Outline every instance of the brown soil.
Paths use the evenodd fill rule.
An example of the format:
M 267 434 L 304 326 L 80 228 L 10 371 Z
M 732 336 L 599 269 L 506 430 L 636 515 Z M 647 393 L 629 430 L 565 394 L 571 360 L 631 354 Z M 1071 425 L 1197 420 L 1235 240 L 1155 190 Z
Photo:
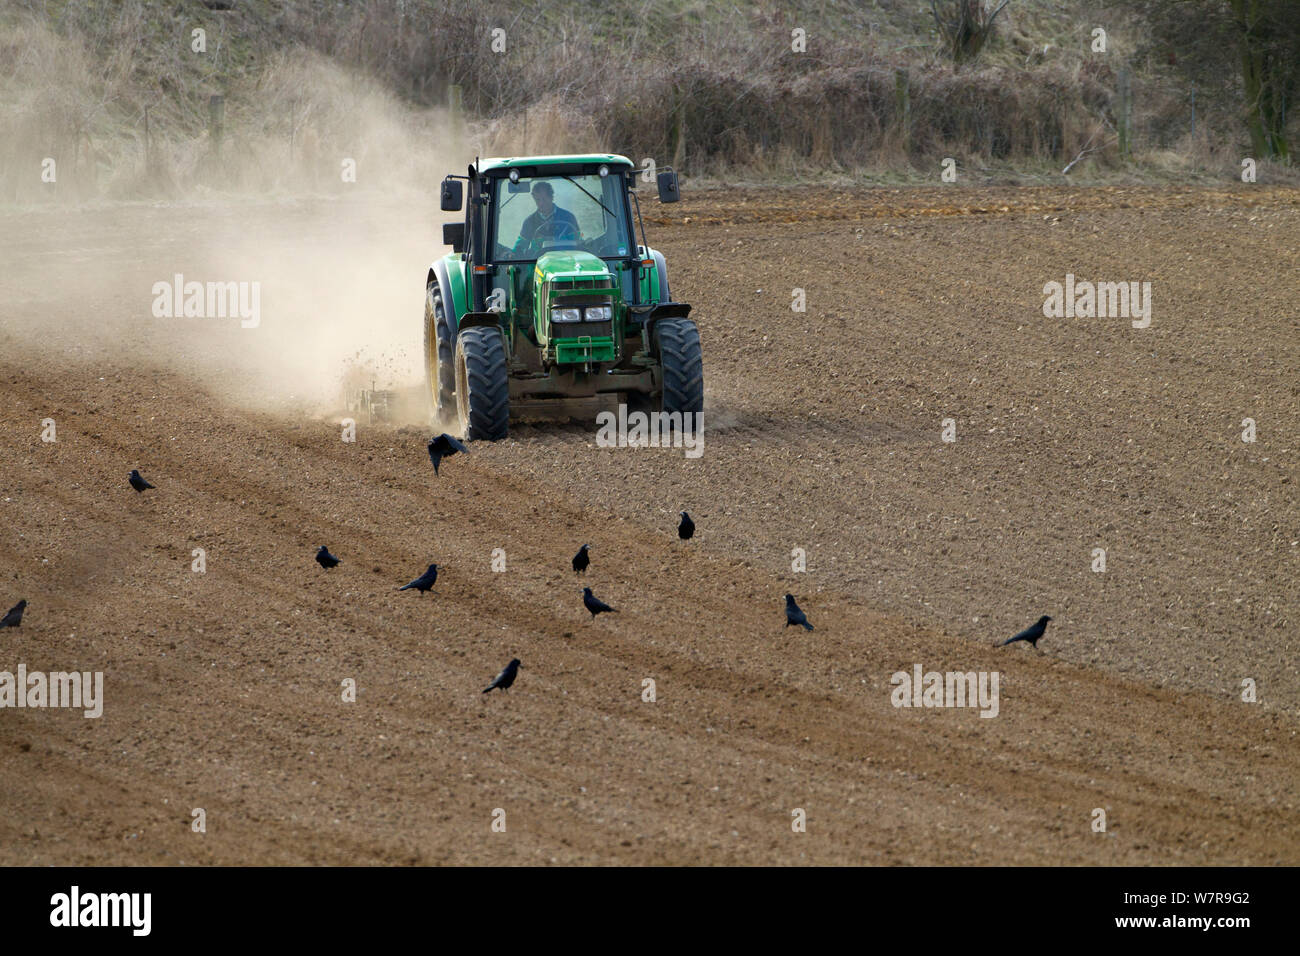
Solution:
M 344 444 L 337 421 L 261 373 L 274 356 L 246 357 L 245 345 L 276 335 L 273 282 L 263 329 L 150 317 L 150 283 L 203 270 L 227 259 L 215 236 L 236 229 L 249 250 L 326 281 L 323 249 L 381 250 L 410 286 L 358 267 L 356 281 L 397 286 L 415 346 L 434 212 L 402 210 L 408 229 L 390 243 L 363 208 L 339 231 L 328 208 L 190 206 L 8 215 L 0 219 L 0 499 L 0 612 L 22 596 L 32 602 L 22 628 L 0 632 L 0 669 L 104 671 L 106 704 L 99 721 L 65 710 L 0 710 L 0 863 L 1300 864 L 1300 517 L 1296 448 L 1300 417 L 1300 192 L 1242 189 L 726 190 L 655 208 L 650 240 L 667 254 L 675 297 L 694 303 L 706 351 L 706 448 L 699 461 L 670 450 L 596 448 L 590 425 L 526 425 L 431 472 L 423 424 L 363 426 Z M 1083 279 L 1151 281 L 1155 314 L 1145 331 L 1122 319 L 1044 319 L 1042 285 L 1070 272 Z M 891 673 L 924 669 L 1001 672 L 1001 713 L 891 707 Z M 1046 613 L 1055 618 L 1039 648 L 991 646 Z M 394 591 L 435 559 L 444 569 L 432 596 Z M 795 592 L 817 631 L 782 628 L 784 592 Z M 513 655 L 525 665 L 509 694 L 479 692 Z M 580 603 L 582 582 L 620 611 L 592 622 Z M 580 582 L 568 562 L 580 543 L 592 543 L 592 568 Z M 674 535 L 677 510 L 689 509 L 700 530 L 689 544 Z M 159 487 L 140 497 L 124 481 L 135 466 Z M 323 542 L 345 563 L 325 573 L 311 559 Z M 791 573 L 792 549 L 807 549 L 809 572 Z M 58 422 L 58 442 L 40 442 L 42 419 Z M 807 833 L 791 833 L 792 809 L 807 810 Z M 1258 442 L 1241 441 L 1242 419 L 1257 420 Z M 1241 702 L 1243 679 L 1257 682 L 1259 703 Z M 1107 548 L 1107 572 L 1091 571 L 1094 547 Z M 346 677 L 360 686 L 356 704 L 339 699 Z M 189 570 L 196 547 L 207 549 L 206 574 Z M 806 290 L 807 313 L 790 311 L 793 288 Z M 206 834 L 189 829 L 195 807 L 207 811 Z M 956 443 L 940 441 L 943 419 L 956 419 Z M 643 678 L 657 681 L 657 703 L 641 700 Z M 491 832 L 493 809 L 506 810 L 506 833 Z M 1107 810 L 1107 833 L 1090 828 L 1096 807 Z

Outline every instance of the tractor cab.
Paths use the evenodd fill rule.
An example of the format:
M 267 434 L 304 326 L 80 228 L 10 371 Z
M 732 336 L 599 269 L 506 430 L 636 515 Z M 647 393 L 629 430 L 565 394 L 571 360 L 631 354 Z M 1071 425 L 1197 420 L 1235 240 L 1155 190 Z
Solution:
M 520 176 L 518 168 L 512 168 L 510 174 L 491 181 L 495 191 L 490 228 L 494 238 L 493 260 L 499 262 L 534 261 L 546 252 L 561 250 L 582 250 L 603 258 L 627 259 L 634 254 L 630 214 L 623 175 L 610 176 L 608 164 L 601 164 L 606 174 L 551 175 L 545 169 L 529 171 L 534 175 Z

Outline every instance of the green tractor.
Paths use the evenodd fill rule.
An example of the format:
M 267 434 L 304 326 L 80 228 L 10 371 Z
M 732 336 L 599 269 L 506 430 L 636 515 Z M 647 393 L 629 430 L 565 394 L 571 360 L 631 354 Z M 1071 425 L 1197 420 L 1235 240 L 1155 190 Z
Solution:
M 664 256 L 646 245 L 635 188 L 640 173 L 626 157 L 609 154 L 478 160 L 464 176 L 446 176 L 441 187 L 441 210 L 464 211 L 463 222 L 443 224 L 443 240 L 453 251 L 432 264 L 427 275 L 424 336 L 428 388 L 435 416 L 444 422 L 457 418 L 461 435 L 471 440 L 499 440 L 507 435 L 510 420 L 530 415 L 570 417 L 623 401 L 643 411 L 687 414 L 703 411 L 703 377 L 700 339 L 688 305 L 671 299 Z M 656 175 L 660 202 L 675 202 L 679 198 L 676 172 L 664 169 Z

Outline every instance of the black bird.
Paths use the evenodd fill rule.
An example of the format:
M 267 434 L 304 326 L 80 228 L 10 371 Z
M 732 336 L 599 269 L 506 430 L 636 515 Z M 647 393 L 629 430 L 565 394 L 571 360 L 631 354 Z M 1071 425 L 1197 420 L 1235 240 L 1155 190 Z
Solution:
M 693 536 L 695 529 L 695 524 L 686 512 L 682 510 L 681 515 L 681 521 L 678 527 L 679 538 L 683 540 L 689 540 Z
M 328 569 L 334 568 L 339 564 L 341 560 L 329 552 L 326 546 L 320 546 L 316 554 L 315 559 L 323 568 Z
M 615 609 L 594 597 L 591 588 L 583 587 L 583 601 L 586 608 L 591 612 L 593 619 L 600 613 L 610 612 L 617 613 Z
M 793 625 L 798 625 L 803 627 L 809 631 L 813 631 L 814 627 L 809 622 L 805 614 L 798 606 L 792 594 L 785 594 L 786 606 L 785 610 L 787 620 L 786 627 Z
M 399 592 L 411 589 L 417 589 L 421 595 L 431 589 L 436 582 L 438 565 L 435 563 L 429 565 L 428 569 L 421 575 L 407 584 L 399 588 Z
M 575 573 L 583 573 L 588 567 L 590 563 L 588 552 L 590 545 L 584 544 L 579 550 L 572 560 L 572 566 Z
M 1003 646 L 1020 641 L 1028 641 L 1036 648 L 1038 642 L 1044 635 L 1047 624 L 1053 619 L 1045 614 L 1034 624 L 998 645 Z
M 518 669 L 522 666 L 519 659 L 515 658 L 510 661 L 508 665 L 495 677 L 488 687 L 481 692 L 486 694 L 495 688 L 499 688 L 504 691 L 510 687 L 514 682 L 516 678 Z
M 16 627 L 20 626 L 23 615 L 28 602 L 23 599 L 6 613 L 0 621 L 0 627 Z
M 450 457 L 459 452 L 469 454 L 469 448 L 456 438 L 447 433 L 443 433 L 430 440 L 427 446 L 429 455 L 437 475 L 440 462 L 443 458 Z
M 129 482 L 132 488 L 141 493 L 147 489 L 156 488 L 141 476 L 138 470 L 133 469 L 129 475 Z

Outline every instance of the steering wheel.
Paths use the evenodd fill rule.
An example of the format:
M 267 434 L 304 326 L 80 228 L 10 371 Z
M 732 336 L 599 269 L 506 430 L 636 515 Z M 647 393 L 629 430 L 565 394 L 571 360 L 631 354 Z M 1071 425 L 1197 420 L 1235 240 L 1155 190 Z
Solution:
M 577 248 L 585 248 L 580 232 L 575 224 L 567 220 L 554 220 L 541 226 L 530 240 L 522 236 L 517 240 L 513 250 L 507 250 L 498 243 L 498 249 L 508 254 L 512 253 L 517 256 L 534 256 L 546 249 L 546 242 L 554 243 L 549 248 L 565 248 L 571 246 Z
M 552 220 L 548 225 L 551 234 L 551 238 L 555 241 L 581 241 L 581 237 L 579 231 L 574 223 L 566 220 L 562 221 Z

